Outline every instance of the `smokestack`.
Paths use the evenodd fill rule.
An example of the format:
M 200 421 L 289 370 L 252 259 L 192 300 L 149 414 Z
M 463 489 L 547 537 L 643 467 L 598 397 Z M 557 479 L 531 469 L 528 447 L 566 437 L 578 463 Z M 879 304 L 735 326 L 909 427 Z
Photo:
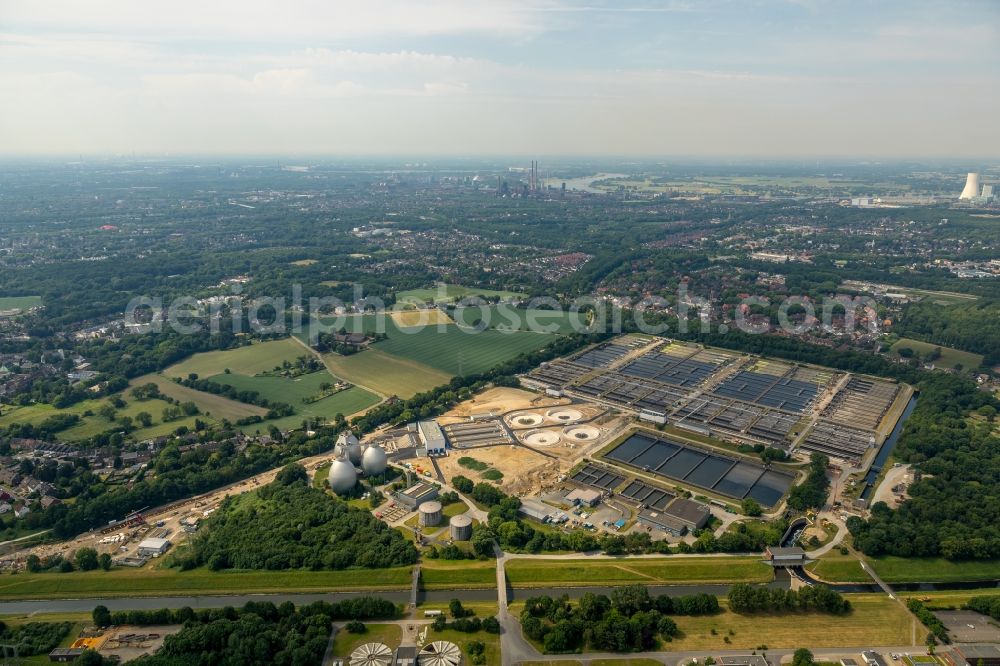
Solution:
M 966 184 L 959 198 L 961 200 L 966 200 L 971 199 L 979 195 L 980 190 L 979 175 L 978 173 L 970 172 L 967 176 Z

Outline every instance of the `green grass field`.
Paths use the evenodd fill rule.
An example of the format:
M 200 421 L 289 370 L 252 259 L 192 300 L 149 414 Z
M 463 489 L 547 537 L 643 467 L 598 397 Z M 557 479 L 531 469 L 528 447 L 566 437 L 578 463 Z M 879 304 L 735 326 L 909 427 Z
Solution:
M 477 560 L 437 560 L 425 559 L 421 564 L 421 581 L 425 589 L 466 589 L 489 588 L 495 589 L 497 580 L 496 569 L 496 564 L 494 560 L 481 561 Z
M 203 413 L 217 420 L 226 419 L 232 421 L 255 415 L 264 415 L 267 410 L 263 408 L 238 402 L 225 397 L 199 391 L 182 386 L 162 375 L 156 374 L 149 374 L 134 379 L 130 382 L 130 386 L 137 386 L 149 383 L 156 384 L 161 393 L 182 402 L 189 401 L 193 402 L 201 409 Z
M 110 571 L 5 575 L 0 576 L 0 600 L 70 598 L 77 596 L 133 597 L 146 595 L 181 596 L 191 594 L 260 593 L 274 592 L 385 589 L 407 589 L 411 581 L 410 567 L 382 569 L 323 571 L 293 570 L 289 571 L 246 571 L 214 572 L 204 569 L 181 572 L 176 570 L 147 568 Z
M 349 382 L 359 384 L 385 395 L 396 395 L 402 398 L 407 398 L 450 381 L 452 376 L 417 361 L 398 357 L 387 354 L 378 349 L 373 348 L 348 356 L 330 354 L 324 355 L 324 360 L 333 373 Z
M 542 333 L 567 334 L 575 332 L 578 326 L 583 329 L 589 322 L 585 315 L 553 310 L 533 310 L 517 309 L 510 305 L 492 305 L 479 307 L 456 308 L 452 313 L 456 323 L 465 326 L 472 326 L 477 322 L 488 328 L 496 328 L 502 330 L 518 330 Z
M 297 414 L 266 422 L 281 428 L 300 424 L 304 418 L 319 417 L 332 421 L 338 413 L 348 416 L 363 410 L 379 402 L 378 396 L 362 388 L 355 386 L 313 402 L 306 403 L 302 400 L 321 394 L 321 385 L 325 383 L 333 383 L 337 380 L 324 370 L 293 378 L 266 376 L 253 377 L 235 373 L 217 375 L 207 378 L 211 381 L 232 386 L 240 390 L 250 390 L 255 391 L 268 400 L 290 404 L 295 408 Z M 258 423 L 247 427 L 259 427 Z
M 959 364 L 966 370 L 970 370 L 980 367 L 983 362 L 983 356 L 973 353 L 906 338 L 902 338 L 891 346 L 891 351 L 898 353 L 900 349 L 909 348 L 922 359 L 925 355 L 936 347 L 940 348 L 940 357 L 932 363 L 939 367 L 952 368 Z
M 109 403 L 106 398 L 82 401 L 63 409 L 58 409 L 48 404 L 38 404 L 23 406 L 0 406 L 0 427 L 15 423 L 24 423 L 38 425 L 50 417 L 61 414 L 72 414 L 81 417 L 81 422 L 57 433 L 61 439 L 72 442 L 86 440 L 102 432 L 121 428 L 97 413 L 100 408 Z M 162 422 L 162 410 L 169 404 L 161 400 L 137 401 L 126 391 L 119 394 L 127 403 L 125 407 L 116 410 L 118 416 L 129 416 L 134 419 L 138 413 L 144 411 L 149 413 L 153 419 L 152 426 L 145 428 L 138 428 L 130 434 L 136 440 L 147 439 L 172 432 L 181 426 L 192 427 L 197 417 L 188 417 L 168 422 Z M 94 412 L 89 416 L 83 415 L 88 411 Z M 203 416 L 204 420 L 211 420 Z
M 252 375 L 271 370 L 286 360 L 291 361 L 310 353 L 290 337 L 279 340 L 264 342 L 229 350 L 200 353 L 171 366 L 164 370 L 162 374 L 169 378 L 186 377 L 192 372 L 203 378 L 223 373 L 227 368 L 236 373 Z
M 0 296 L 0 311 L 15 310 L 25 310 L 42 305 L 42 296 L 32 295 L 30 296 Z
M 854 610 L 846 616 L 832 616 L 820 613 L 760 614 L 742 615 L 727 611 L 713 616 L 683 617 L 674 618 L 683 636 L 664 646 L 671 650 L 751 649 L 765 643 L 769 648 L 796 648 L 805 645 L 812 647 L 840 647 L 846 645 L 906 645 L 911 643 L 914 619 L 897 603 L 882 594 L 847 594 Z M 720 603 L 725 607 L 726 601 L 720 598 Z M 918 638 L 925 635 L 918 630 Z
M 483 372 L 522 353 L 541 348 L 553 340 L 549 335 L 525 332 L 504 333 L 496 330 L 472 332 L 454 325 L 447 325 L 440 332 L 436 326 L 415 330 L 410 334 L 399 333 L 390 335 L 388 340 L 375 344 L 374 349 L 401 358 L 419 362 L 452 376 Z
M 398 292 L 395 299 L 400 302 L 408 301 L 427 302 L 451 302 L 462 298 L 478 296 L 489 297 L 495 296 L 502 299 L 524 297 L 523 293 L 464 287 L 459 285 L 441 283 L 433 288 L 415 289 Z
M 904 558 L 887 556 L 879 558 L 865 558 L 871 567 L 888 583 L 925 582 L 958 582 L 984 580 L 996 580 L 1000 575 L 1000 560 L 966 561 L 953 562 L 942 558 Z M 825 580 L 833 582 L 870 582 L 870 578 L 861 568 L 855 557 L 836 555 L 821 558 L 818 562 L 810 566 L 811 571 Z
M 588 560 L 576 559 L 514 559 L 506 564 L 507 578 L 513 587 L 530 588 L 551 585 L 561 586 L 584 585 L 616 585 L 633 583 L 662 584 L 689 582 L 699 583 L 766 582 L 773 580 L 773 570 L 758 558 L 750 557 L 727 557 L 723 558 L 678 558 L 617 560 L 605 559 Z
M 443 631 L 428 631 L 428 641 L 449 641 L 460 647 L 464 654 L 467 654 L 466 645 L 471 641 L 481 641 L 485 646 L 485 665 L 490 666 L 501 665 L 500 642 L 500 636 L 483 631 L 468 633 L 448 629 Z M 463 664 L 468 663 L 468 659 L 463 659 Z
M 351 634 L 341 627 L 334 639 L 332 654 L 336 657 L 346 658 L 350 657 L 352 651 L 363 644 L 372 642 L 385 644 L 393 650 L 401 644 L 402 630 L 400 626 L 392 624 L 365 623 L 367 630 L 364 634 Z

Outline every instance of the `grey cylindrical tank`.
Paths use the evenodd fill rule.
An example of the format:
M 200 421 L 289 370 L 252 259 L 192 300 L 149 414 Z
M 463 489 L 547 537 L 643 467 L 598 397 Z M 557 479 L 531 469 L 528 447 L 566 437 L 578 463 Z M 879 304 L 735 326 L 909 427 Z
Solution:
M 429 527 L 438 525 L 441 521 L 442 515 L 442 506 L 440 502 L 436 501 L 429 501 L 421 504 L 418 509 L 418 513 L 419 517 L 418 522 L 421 527 Z
M 387 456 L 383 448 L 377 445 L 373 444 L 364 451 L 362 458 L 362 467 L 366 475 L 371 476 L 376 476 L 382 474 L 387 469 Z
M 333 461 L 331 465 L 328 480 L 331 489 L 334 493 L 341 494 L 348 492 L 354 487 L 357 481 L 357 473 L 353 464 L 346 459 L 342 457 Z
M 472 533 L 472 520 L 468 515 L 463 514 L 454 516 L 450 520 L 450 536 L 452 540 L 459 541 L 467 541 L 471 539 Z

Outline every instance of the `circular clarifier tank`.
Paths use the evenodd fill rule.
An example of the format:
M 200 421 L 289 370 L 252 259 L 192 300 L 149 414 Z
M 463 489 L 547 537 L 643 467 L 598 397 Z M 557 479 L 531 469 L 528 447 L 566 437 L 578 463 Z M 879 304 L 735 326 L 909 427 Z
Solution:
M 582 413 L 577 410 L 569 408 L 558 408 L 556 409 L 552 409 L 545 413 L 546 418 L 561 423 L 569 423 L 578 421 L 583 417 Z
M 574 426 L 564 429 L 563 433 L 566 438 L 571 441 L 591 441 L 597 439 L 601 432 L 596 428 L 588 425 Z
M 523 440 L 525 444 L 536 446 L 551 446 L 559 443 L 561 437 L 557 432 L 546 430 L 540 430 L 528 434 Z
M 540 414 L 532 412 L 521 412 L 512 415 L 510 418 L 510 423 L 515 427 L 527 427 L 540 425 L 544 419 Z

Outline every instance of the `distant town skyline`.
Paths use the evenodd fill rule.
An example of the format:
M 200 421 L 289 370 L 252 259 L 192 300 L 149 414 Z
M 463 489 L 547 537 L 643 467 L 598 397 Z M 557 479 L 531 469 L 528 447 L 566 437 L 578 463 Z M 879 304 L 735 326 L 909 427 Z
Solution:
M 0 154 L 240 154 L 647 155 L 799 157 L 824 156 L 923 157 L 987 159 L 1000 157 L 1000 4 L 991 0 L 862 2 L 855 0 L 588 2 L 545 0 L 478 2 L 382 0 L 351 2 L 232 0 L 133 3 L 126 0 L 3 0 L 0 6 L 0 84 L 7 94 L 0 118 Z

